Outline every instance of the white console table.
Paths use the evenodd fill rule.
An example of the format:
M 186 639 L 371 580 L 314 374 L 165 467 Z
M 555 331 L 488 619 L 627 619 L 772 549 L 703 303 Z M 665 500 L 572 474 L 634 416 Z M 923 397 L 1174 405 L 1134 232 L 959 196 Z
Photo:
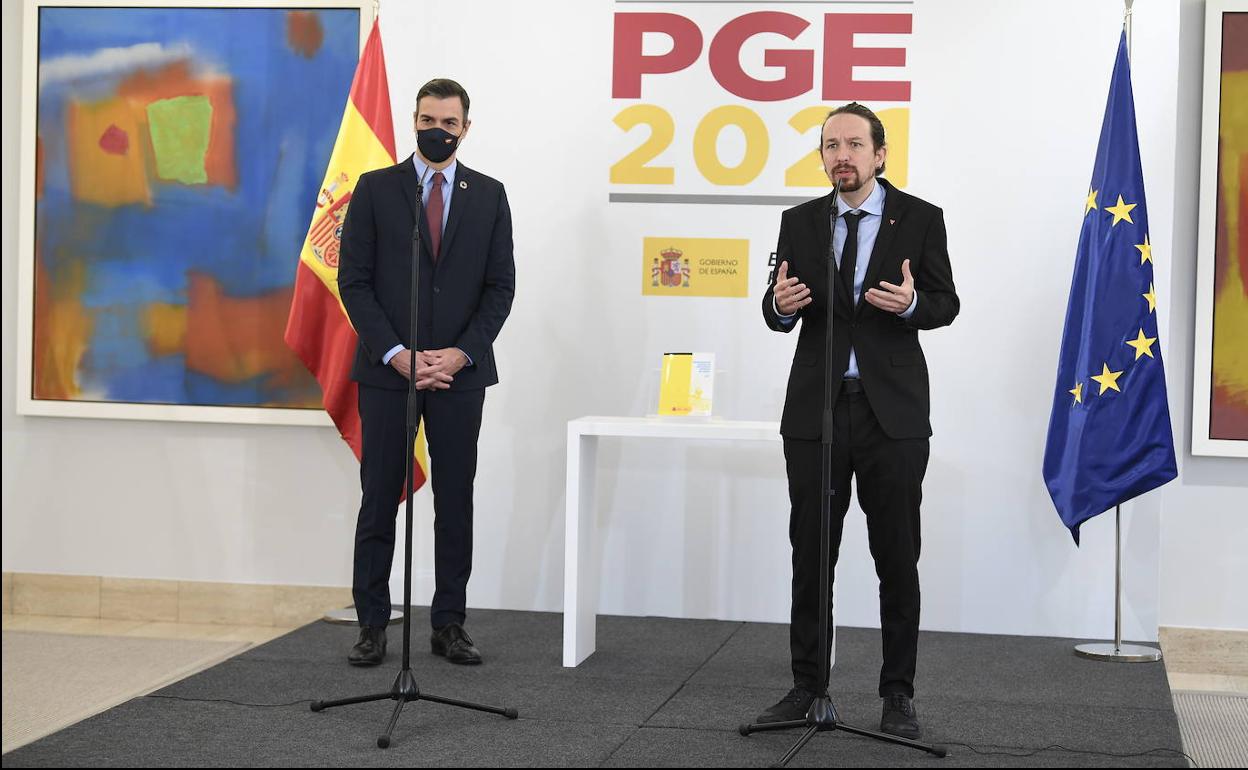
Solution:
M 591 564 L 596 519 L 592 506 L 595 483 L 598 437 L 627 437 L 681 440 L 780 441 L 779 423 L 734 421 L 711 419 L 703 421 L 675 418 L 582 417 L 568 422 L 565 535 L 563 666 L 574 668 L 595 651 L 598 596 L 597 565 Z

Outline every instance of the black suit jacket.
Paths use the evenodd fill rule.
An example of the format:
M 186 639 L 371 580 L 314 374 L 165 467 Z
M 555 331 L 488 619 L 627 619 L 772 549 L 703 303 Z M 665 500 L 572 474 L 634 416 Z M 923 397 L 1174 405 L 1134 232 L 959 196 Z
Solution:
M 881 310 L 861 298 L 856 307 L 852 304 L 852 287 L 847 287 L 833 268 L 833 373 L 846 371 L 851 345 L 856 354 L 860 376 L 870 404 L 884 432 L 893 439 L 930 437 L 931 433 L 928 371 L 916 332 L 950 324 L 958 313 L 959 303 L 953 282 L 942 211 L 933 205 L 899 190 L 880 177 L 876 180 L 887 189 L 881 226 L 870 258 L 862 292 L 884 281 L 902 284 L 901 262 L 908 257 L 919 301 L 909 320 Z M 791 369 L 780 431 L 785 438 L 820 440 L 824 382 L 826 312 L 829 295 L 828 257 L 831 240 L 831 194 L 785 211 L 782 216 L 776 262 L 789 261 L 788 276 L 796 276 L 810 288 L 812 302 L 798 312 L 801 330 Z M 773 303 L 774 275 L 761 307 L 771 330 L 790 332 L 798 323 L 781 324 Z M 838 396 L 841 380 L 838 375 L 833 381 L 833 400 Z
M 397 344 L 416 350 L 458 347 L 474 362 L 455 375 L 451 390 L 480 389 L 499 382 L 492 346 L 512 306 L 515 278 L 511 215 L 503 184 L 458 163 L 449 214 L 436 263 L 430 254 L 427 217 L 421 216 L 421 239 L 418 341 L 414 346 L 410 338 L 410 294 L 414 213 L 418 200 L 418 175 L 410 157 L 396 165 L 363 174 L 354 190 L 342 232 L 338 284 L 342 300 L 359 339 L 351 377 L 360 384 L 392 389 L 406 389 L 407 381 L 381 358 Z

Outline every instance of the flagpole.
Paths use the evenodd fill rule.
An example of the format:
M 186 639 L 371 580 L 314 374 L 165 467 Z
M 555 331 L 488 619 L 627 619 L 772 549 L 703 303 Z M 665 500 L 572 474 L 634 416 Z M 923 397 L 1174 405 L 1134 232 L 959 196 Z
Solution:
M 1115 509 L 1115 628 L 1114 647 L 1116 653 L 1122 648 L 1121 586 L 1121 505 L 1117 505 Z
M 332 624 L 339 625 L 357 626 L 359 622 L 355 606 L 353 605 L 339 609 L 330 609 L 323 614 L 322 621 Z M 390 623 L 396 623 L 403 619 L 403 611 L 391 608 Z M 380 0 L 372 0 L 372 17 L 375 21 L 380 15 Z
M 1099 660 L 1123 662 L 1155 662 L 1160 660 L 1162 656 L 1160 649 L 1151 646 L 1137 645 L 1124 645 L 1122 641 L 1122 611 L 1121 520 L 1121 505 L 1117 505 L 1115 509 L 1115 625 L 1114 641 L 1110 643 L 1099 642 L 1076 645 L 1075 651 L 1078 656 Z
M 1128 63 L 1131 61 L 1132 55 L 1132 8 L 1134 0 L 1124 0 L 1125 5 L 1124 14 L 1124 29 L 1126 38 Z
M 1075 650 L 1077 655 L 1098 660 L 1125 662 L 1156 662 L 1162 658 L 1161 649 L 1149 646 L 1133 645 L 1122 645 L 1122 611 L 1121 522 L 1121 504 L 1115 506 L 1115 631 L 1113 644 L 1095 643 L 1076 645 Z M 1132 10 L 1133 0 L 1124 0 L 1124 32 L 1126 39 L 1128 64 L 1131 60 L 1132 46 Z

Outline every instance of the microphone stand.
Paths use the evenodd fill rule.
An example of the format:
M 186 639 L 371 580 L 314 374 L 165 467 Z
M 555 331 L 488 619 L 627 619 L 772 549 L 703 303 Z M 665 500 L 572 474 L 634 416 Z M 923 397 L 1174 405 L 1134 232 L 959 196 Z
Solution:
M 833 391 L 833 338 L 835 282 L 838 271 L 835 250 L 835 222 L 839 214 L 839 197 L 842 182 L 837 179 L 832 195 L 832 230 L 827 257 L 827 298 L 825 340 L 824 397 L 822 424 L 820 596 L 818 637 L 819 643 L 821 692 L 813 700 L 805 719 L 784 722 L 743 724 L 737 729 L 741 735 L 803 727 L 807 729 L 773 767 L 784 767 L 820 732 L 838 730 L 920 750 L 942 758 L 948 754 L 946 748 L 846 724 L 841 721 L 827 690 L 830 677 L 831 597 L 831 503 L 836 493 L 832 485 L 832 457 L 834 414 Z M 852 313 L 853 285 L 849 289 Z
M 319 712 L 332 707 L 392 699 L 396 703 L 384 733 L 377 738 L 377 747 L 384 749 L 390 746 L 392 734 L 405 703 L 424 700 L 451 706 L 501 715 L 511 719 L 519 718 L 515 708 L 489 706 L 437 696 L 420 690 L 410 666 L 412 541 L 414 493 L 415 443 L 420 413 L 420 405 L 416 387 L 419 278 L 421 255 L 420 222 L 424 215 L 423 202 L 423 181 L 418 177 L 411 245 L 412 277 L 410 291 L 410 318 L 409 337 L 411 341 L 412 363 L 407 392 L 406 435 L 406 452 L 407 464 L 405 484 L 406 496 L 403 640 L 402 666 L 389 692 L 325 701 L 314 701 L 310 707 L 312 711 Z

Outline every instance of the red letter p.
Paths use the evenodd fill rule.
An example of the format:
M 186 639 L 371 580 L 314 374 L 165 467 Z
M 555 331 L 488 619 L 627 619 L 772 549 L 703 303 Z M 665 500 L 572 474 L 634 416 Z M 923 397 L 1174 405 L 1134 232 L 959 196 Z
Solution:
M 693 64 L 701 52 L 702 44 L 701 31 L 694 22 L 685 17 L 667 13 L 616 13 L 615 17 L 612 96 L 616 98 L 641 98 L 641 79 L 643 74 L 665 74 L 679 71 Z M 643 54 L 643 39 L 646 32 L 665 34 L 672 39 L 673 49 L 664 55 L 648 56 Z

